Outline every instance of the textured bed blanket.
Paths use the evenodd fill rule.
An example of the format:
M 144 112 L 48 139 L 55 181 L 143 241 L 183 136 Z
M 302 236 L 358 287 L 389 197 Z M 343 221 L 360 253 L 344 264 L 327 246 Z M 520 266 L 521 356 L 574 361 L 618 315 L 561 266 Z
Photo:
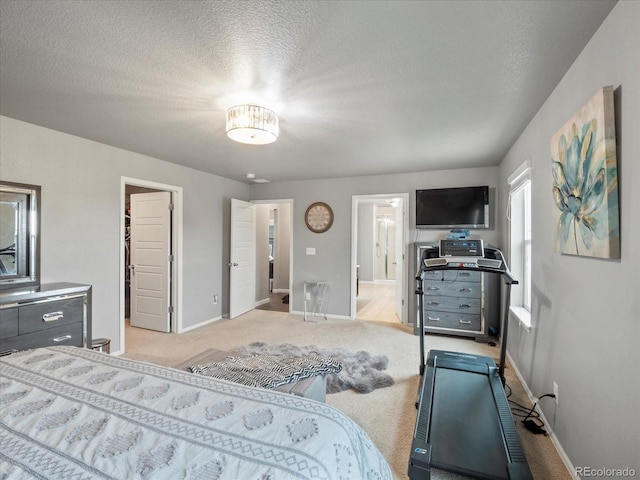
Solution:
M 272 389 L 290 383 L 314 376 L 340 372 L 342 368 L 341 363 L 333 359 L 317 356 L 286 357 L 271 355 L 256 355 L 249 357 L 229 357 L 223 361 L 213 362 L 203 366 L 195 365 L 186 368 L 190 372 L 222 379 L 246 385 Z
M 363 430 L 343 413 L 323 403 L 271 390 L 246 386 L 205 376 L 134 361 L 75 347 L 48 347 L 0 357 L 0 469 L 4 478 L 79 479 L 101 478 L 110 479 L 324 479 L 383 480 L 392 478 L 388 464 Z

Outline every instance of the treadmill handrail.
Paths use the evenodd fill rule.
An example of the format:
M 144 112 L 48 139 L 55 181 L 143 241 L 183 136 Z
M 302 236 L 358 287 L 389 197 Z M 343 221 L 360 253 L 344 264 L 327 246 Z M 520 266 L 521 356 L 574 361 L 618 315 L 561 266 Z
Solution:
M 501 340 L 500 359 L 498 367 L 500 378 L 504 387 L 505 381 L 504 372 L 506 360 L 506 350 L 508 335 L 508 323 L 510 304 L 510 286 L 519 283 L 512 274 L 509 269 L 502 252 L 497 248 L 485 246 L 483 250 L 485 258 L 500 260 L 501 264 L 500 268 L 476 265 L 472 267 L 465 266 L 464 264 L 450 264 L 427 266 L 425 262 L 426 258 L 439 258 L 439 247 L 434 245 L 424 248 L 420 262 L 419 270 L 416 277 L 417 285 L 416 294 L 419 298 L 419 317 L 420 339 L 421 359 L 420 374 L 422 375 L 425 367 L 424 350 L 424 313 L 422 303 L 423 293 L 423 283 L 422 272 L 427 271 L 456 270 L 462 270 L 477 271 L 501 275 L 507 287 L 505 293 L 505 309 L 501 323 Z

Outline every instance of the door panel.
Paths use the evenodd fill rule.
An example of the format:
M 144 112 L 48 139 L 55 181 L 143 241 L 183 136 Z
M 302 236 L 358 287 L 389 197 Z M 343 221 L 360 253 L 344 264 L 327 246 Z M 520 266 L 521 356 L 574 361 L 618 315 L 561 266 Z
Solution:
M 171 192 L 155 192 L 154 193 L 132 194 L 130 198 L 131 202 L 131 305 L 130 320 L 132 326 L 166 332 L 170 331 L 169 301 L 170 297 L 170 264 L 169 260 L 171 239 L 171 214 L 170 210 Z
M 255 204 L 235 199 L 231 199 L 231 235 L 230 242 L 231 246 L 230 259 L 230 318 L 234 318 L 255 308 L 255 241 L 256 235 Z
M 395 285 L 396 289 L 395 302 L 395 310 L 397 315 L 401 322 L 403 321 L 403 279 L 405 278 L 404 273 L 404 255 L 403 251 L 404 241 L 404 210 L 406 207 L 402 199 L 400 199 L 395 211 L 396 215 L 395 222 L 396 227 L 395 230 L 394 255 L 395 259 L 395 277 L 396 281 Z

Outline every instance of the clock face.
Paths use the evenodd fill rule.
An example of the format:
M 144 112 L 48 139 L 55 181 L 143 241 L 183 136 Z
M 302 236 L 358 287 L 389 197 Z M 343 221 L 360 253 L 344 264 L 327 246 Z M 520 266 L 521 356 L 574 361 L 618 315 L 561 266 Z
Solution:
M 313 232 L 318 233 L 322 233 L 328 230 L 331 226 L 333 222 L 333 212 L 330 206 L 322 202 L 315 202 L 308 207 L 305 214 L 305 222 L 308 228 Z

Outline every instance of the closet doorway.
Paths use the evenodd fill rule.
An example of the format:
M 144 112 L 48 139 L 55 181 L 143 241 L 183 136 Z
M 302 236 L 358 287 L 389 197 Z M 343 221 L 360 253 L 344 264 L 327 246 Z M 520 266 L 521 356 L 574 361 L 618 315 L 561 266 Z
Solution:
M 121 207 L 122 214 L 121 229 L 121 326 L 120 337 L 122 351 L 126 351 L 125 340 L 126 327 L 138 327 L 159 331 L 179 333 L 181 329 L 180 301 L 181 295 L 180 280 L 181 276 L 182 198 L 182 188 L 143 180 L 122 177 L 121 183 L 122 200 Z

